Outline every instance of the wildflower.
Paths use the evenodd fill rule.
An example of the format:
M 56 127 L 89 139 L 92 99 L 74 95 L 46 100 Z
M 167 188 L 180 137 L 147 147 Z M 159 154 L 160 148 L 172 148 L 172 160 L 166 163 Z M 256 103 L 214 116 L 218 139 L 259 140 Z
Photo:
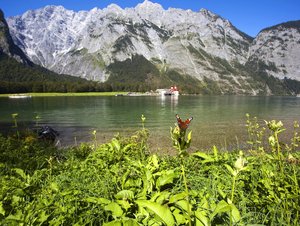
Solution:
M 141 119 L 143 124 L 145 122 L 146 118 L 143 114 L 142 113 Z

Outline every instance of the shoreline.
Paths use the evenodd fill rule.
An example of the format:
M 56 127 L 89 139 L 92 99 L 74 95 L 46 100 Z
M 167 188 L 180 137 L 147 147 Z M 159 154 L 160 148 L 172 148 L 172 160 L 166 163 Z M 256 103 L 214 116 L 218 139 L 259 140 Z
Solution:
M 88 92 L 70 93 L 59 93 L 55 92 L 53 93 L 23 93 L 5 94 L 0 94 L 0 97 L 7 97 L 15 95 L 24 95 L 34 97 L 48 97 L 65 96 L 115 96 L 119 94 L 126 95 L 129 93 L 127 92 Z

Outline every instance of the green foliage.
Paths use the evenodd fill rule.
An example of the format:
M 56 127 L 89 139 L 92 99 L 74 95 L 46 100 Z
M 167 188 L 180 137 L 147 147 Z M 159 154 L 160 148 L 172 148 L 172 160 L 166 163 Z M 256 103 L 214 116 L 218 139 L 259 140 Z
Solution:
M 104 83 L 99 83 L 85 80 L 85 79 L 67 75 L 57 74 L 35 65 L 31 66 L 24 65 L 18 62 L 14 59 L 8 57 L 4 55 L 0 55 L 0 93 L 16 93 L 39 92 L 60 92 L 64 93 L 69 92 L 103 92 L 112 91 L 111 85 Z
M 266 131 L 262 135 L 263 130 L 256 119 L 247 118 L 247 126 L 249 133 L 249 150 L 238 150 L 230 152 L 220 152 L 215 146 L 207 152 L 197 151 L 190 155 L 186 151 L 191 141 L 191 134 L 186 137 L 173 129 L 171 135 L 176 148 L 186 154 L 178 156 L 161 156 L 150 154 L 147 142 L 148 132 L 145 128 L 146 116 L 141 116 L 142 129 L 129 137 L 117 136 L 107 143 L 99 145 L 94 141 L 72 148 L 60 150 L 40 142 L 32 135 L 21 133 L 19 138 L 13 136 L 0 138 L 0 225 L 197 225 L 299 225 L 300 171 L 299 165 L 300 161 L 299 147 L 300 141 L 298 133 L 299 125 L 295 123 L 295 129 L 291 144 L 282 144 L 279 134 L 284 133 L 282 123 L 275 121 L 266 121 Z M 264 135 L 275 138 L 275 142 L 267 142 L 265 147 L 260 142 Z
M 290 79 L 285 77 L 283 81 L 284 83 L 293 94 L 300 94 L 300 81 L 292 79 Z
M 265 95 L 269 93 L 267 93 L 268 89 L 271 90 L 274 95 L 291 95 L 295 90 L 291 88 L 296 85 L 297 87 L 297 82 L 289 79 L 281 80 L 272 76 L 268 75 L 267 71 L 273 71 L 277 72 L 278 68 L 274 65 L 275 64 L 270 62 L 268 63 L 264 62 L 258 59 L 251 59 L 245 64 L 245 68 L 249 71 L 249 75 L 256 81 L 260 83 L 264 87 L 261 87 L 262 93 L 259 94 L 261 95 Z
M 178 156 L 181 157 L 185 156 L 188 154 L 187 150 L 190 146 L 192 139 L 192 131 L 189 132 L 186 140 L 186 130 L 183 130 L 178 127 L 180 126 L 175 126 L 173 130 L 173 128 L 170 128 L 171 140 L 172 138 L 173 143 L 173 147 L 175 147 L 176 148 L 178 152 Z

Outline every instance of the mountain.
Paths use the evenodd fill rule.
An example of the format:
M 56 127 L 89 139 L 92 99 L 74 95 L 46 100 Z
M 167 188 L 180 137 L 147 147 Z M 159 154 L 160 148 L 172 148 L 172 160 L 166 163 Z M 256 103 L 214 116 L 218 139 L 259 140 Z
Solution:
M 11 34 L 15 42 L 33 62 L 61 74 L 68 74 L 89 79 L 108 83 L 117 89 L 139 90 L 160 88 L 178 83 L 183 90 L 196 93 L 211 94 L 246 94 L 250 95 L 281 94 L 290 94 L 297 91 L 290 89 L 285 81 L 281 80 L 283 73 L 287 77 L 300 80 L 300 74 L 295 63 L 288 59 L 284 62 L 279 62 L 278 57 L 271 61 L 268 56 L 273 50 L 264 45 L 263 40 L 271 39 L 266 31 L 262 31 L 258 37 L 253 38 L 240 31 L 227 20 L 207 10 L 203 9 L 198 12 L 171 8 L 165 10 L 160 5 L 147 0 L 133 8 L 127 8 L 123 9 L 114 4 L 102 9 L 95 8 L 89 11 L 82 11 L 76 12 L 66 9 L 61 6 L 47 6 L 41 9 L 28 11 L 20 16 L 12 17 L 7 19 Z M 282 39 L 290 47 L 280 52 L 287 56 L 292 45 L 295 53 L 299 52 L 299 35 L 292 27 L 286 29 L 293 34 L 293 41 Z M 277 29 L 270 28 L 274 33 Z
M 80 88 L 83 88 L 78 86 L 86 85 L 84 86 L 90 85 L 91 82 L 89 82 L 84 79 L 68 75 L 59 75 L 42 67 L 32 63 L 18 46 L 14 44 L 13 40 L 10 34 L 8 26 L 1 9 L 0 10 L 0 82 L 0 93 L 29 92 L 44 92 L 55 91 L 60 92 L 75 91 Z
M 300 81 L 300 20 L 296 21 L 292 21 L 284 23 L 264 29 L 257 36 L 252 43 L 249 50 L 249 57 L 248 61 L 255 65 L 259 61 L 264 62 L 267 67 L 265 70 L 268 74 L 281 79 L 285 77 L 298 80 Z
M 5 54 L 6 55 L 13 58 L 19 62 L 20 62 L 27 65 L 32 65 L 32 62 L 30 61 L 19 47 L 15 45 L 10 35 L 8 26 L 6 20 L 5 20 L 3 11 L 0 8 L 0 56 Z

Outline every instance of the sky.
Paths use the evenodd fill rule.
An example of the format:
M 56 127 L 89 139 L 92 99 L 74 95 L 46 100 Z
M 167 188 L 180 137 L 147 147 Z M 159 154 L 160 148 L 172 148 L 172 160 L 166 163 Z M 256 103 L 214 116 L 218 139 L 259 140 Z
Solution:
M 214 13 L 219 15 L 224 18 L 229 20 L 233 25 L 243 32 L 253 37 L 257 35 L 260 30 L 272 26 L 285 22 L 293 20 L 300 20 L 300 0 L 218 0 L 150 0 L 153 2 L 158 3 L 163 6 L 164 9 L 173 8 L 190 9 L 197 12 L 202 8 L 208 9 Z M 6 17 L 20 15 L 29 10 L 41 8 L 47 5 L 62 5 L 67 9 L 76 11 L 83 10 L 90 10 L 95 7 L 102 9 L 113 3 L 118 5 L 122 8 L 130 7 L 134 7 L 139 3 L 141 3 L 145 0 L 0 0 L 0 6 Z

